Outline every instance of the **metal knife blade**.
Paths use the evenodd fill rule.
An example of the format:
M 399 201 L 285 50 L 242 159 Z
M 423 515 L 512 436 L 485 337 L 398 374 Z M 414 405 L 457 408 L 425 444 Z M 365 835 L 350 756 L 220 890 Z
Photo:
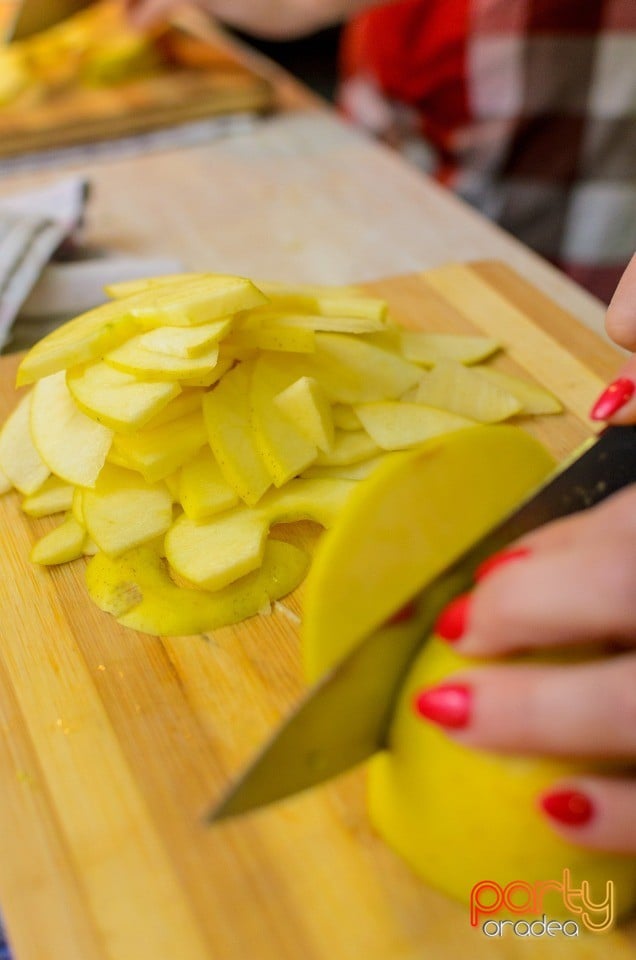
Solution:
M 470 588 L 478 564 L 519 537 L 549 521 L 586 509 L 636 480 L 636 427 L 608 427 L 598 438 L 591 438 L 544 483 L 539 490 L 471 547 L 462 556 L 426 586 L 414 600 L 416 615 L 407 622 L 381 626 L 365 639 L 312 690 L 206 818 L 211 823 L 267 805 L 335 777 L 384 748 L 397 697 L 408 669 L 431 630 L 440 611 L 453 597 Z
M 22 40 L 51 27 L 91 4 L 94 0 L 22 0 L 17 6 L 15 16 L 9 27 L 5 38 L 7 42 Z

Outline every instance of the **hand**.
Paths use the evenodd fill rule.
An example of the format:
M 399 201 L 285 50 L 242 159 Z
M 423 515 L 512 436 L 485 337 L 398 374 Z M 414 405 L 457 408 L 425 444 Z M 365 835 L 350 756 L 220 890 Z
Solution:
M 473 592 L 454 601 L 440 617 L 437 631 L 466 655 L 490 658 L 521 652 L 540 652 L 577 645 L 589 646 L 589 658 L 575 663 L 549 664 L 491 663 L 477 670 L 466 670 L 446 684 L 422 692 L 417 701 L 420 715 L 447 728 L 449 733 L 466 745 L 503 752 L 605 760 L 636 765 L 636 483 L 589 510 L 543 527 L 499 556 L 483 571 Z M 636 854 L 636 779 L 611 775 L 578 777 L 555 785 L 550 792 L 537 800 L 554 827 L 569 840 L 590 847 Z M 636 256 L 622 279 L 607 315 L 607 331 L 619 344 L 636 350 Z M 636 423 L 636 357 L 629 358 L 618 379 L 595 404 L 596 417 L 619 423 Z

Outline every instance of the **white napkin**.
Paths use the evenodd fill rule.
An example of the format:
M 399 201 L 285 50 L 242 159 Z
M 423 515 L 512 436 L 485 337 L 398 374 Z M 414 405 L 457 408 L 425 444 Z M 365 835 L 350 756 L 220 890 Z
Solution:
M 37 190 L 9 197 L 0 198 L 0 351 L 10 338 L 13 325 L 22 305 L 39 279 L 43 270 L 63 242 L 72 237 L 81 224 L 89 189 L 88 181 L 79 177 L 72 177 Z

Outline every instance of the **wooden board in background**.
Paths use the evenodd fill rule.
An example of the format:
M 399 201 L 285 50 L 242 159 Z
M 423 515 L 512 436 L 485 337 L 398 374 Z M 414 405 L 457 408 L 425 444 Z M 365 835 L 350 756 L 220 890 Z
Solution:
M 187 39 L 192 48 L 199 46 L 201 68 L 167 67 L 160 73 L 110 87 L 75 87 L 66 89 L 44 102 L 22 103 L 0 109 L 0 158 L 119 138 L 230 113 L 263 112 L 273 108 L 275 98 L 272 83 L 240 62 L 225 48 L 193 36 Z
M 182 960 L 351 960 L 363 956 L 367 960 L 524 960 L 529 956 L 549 960 L 626 960 L 634 955 L 635 929 L 574 941 L 489 940 L 469 926 L 468 911 L 420 882 L 371 831 L 365 813 L 362 771 L 273 808 L 210 830 L 203 826 L 201 815 L 301 693 L 297 623 L 282 611 L 201 637 L 156 639 L 125 630 L 88 602 L 80 563 L 49 572 L 32 567 L 27 558 L 37 527 L 20 513 L 16 495 L 0 500 L 1 549 L 0 557 L 0 901 L 18 960 L 155 960 L 174 956 Z M 380 281 L 365 288 L 388 299 L 394 316 L 410 326 L 461 332 L 500 332 L 508 352 L 496 364 L 529 375 L 555 391 L 566 405 L 565 415 L 532 421 L 530 426 L 559 457 L 568 454 L 591 432 L 585 414 L 600 388 L 619 366 L 619 355 L 502 265 L 485 263 Z M 12 385 L 17 359 L 0 359 L 0 417 L 16 403 Z M 284 605 L 300 614 L 301 590 Z

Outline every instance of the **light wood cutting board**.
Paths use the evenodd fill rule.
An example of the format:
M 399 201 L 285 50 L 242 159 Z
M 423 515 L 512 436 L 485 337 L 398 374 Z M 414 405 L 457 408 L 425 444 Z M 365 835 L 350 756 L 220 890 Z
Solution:
M 208 830 L 200 816 L 301 693 L 297 624 L 281 611 L 202 637 L 156 639 L 125 630 L 87 601 L 80 564 L 49 572 L 33 568 L 26 559 L 37 528 L 20 513 L 16 495 L 1 499 L 0 608 L 0 900 L 18 960 L 168 960 L 354 960 L 420 960 L 424 958 L 510 960 L 529 956 L 594 960 L 633 957 L 636 934 L 630 927 L 585 941 L 539 941 L 534 945 L 510 937 L 497 942 L 470 928 L 467 910 L 422 884 L 373 834 L 365 816 L 362 771 L 272 809 Z M 507 345 L 498 365 L 534 377 L 561 397 L 567 413 L 529 425 L 559 457 L 569 454 L 591 431 L 585 416 L 595 396 L 621 363 L 615 351 L 499 263 L 480 263 L 368 284 L 367 290 L 388 298 L 395 316 L 411 327 L 494 334 Z M 12 385 L 17 359 L 0 360 L 0 415 L 4 417 L 16 400 Z M 291 614 L 301 612 L 301 593 L 284 601 Z
M 224 48 L 192 36 L 187 38 L 190 46 L 199 48 L 200 69 L 168 65 L 155 75 L 109 87 L 70 87 L 41 102 L 21 102 L 0 110 L 0 158 L 119 138 L 230 113 L 263 112 L 273 108 L 275 96 L 272 84 L 241 63 Z

